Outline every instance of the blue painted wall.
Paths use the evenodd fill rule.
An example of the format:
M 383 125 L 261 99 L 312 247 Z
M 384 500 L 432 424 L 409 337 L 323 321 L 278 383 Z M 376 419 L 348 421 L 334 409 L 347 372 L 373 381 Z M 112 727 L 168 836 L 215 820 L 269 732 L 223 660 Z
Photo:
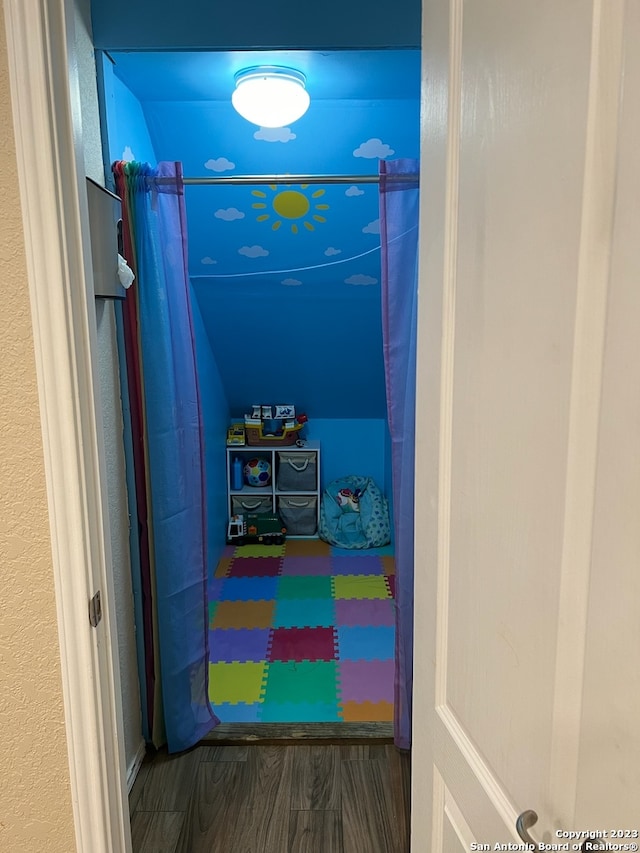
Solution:
M 96 47 L 107 49 L 176 49 L 180 48 L 225 49 L 284 47 L 311 49 L 377 47 L 420 47 L 421 0 L 396 0 L 392 8 L 378 8 L 363 0 L 325 0 L 321 3 L 307 4 L 294 0 L 246 0 L 241 4 L 214 3 L 210 0 L 183 0 L 179 5 L 170 0 L 112 0 L 108 2 L 93 0 L 92 5 L 92 27 Z
M 189 229 L 189 270 L 211 349 L 219 367 L 231 411 L 242 412 L 254 401 L 290 400 L 314 418 L 380 419 L 386 416 L 382 344 L 379 202 L 377 185 L 349 183 L 332 185 L 186 186 L 186 199 Z M 318 57 L 303 53 L 285 57 L 305 70 L 313 97 L 308 112 L 292 126 L 268 132 L 245 121 L 232 108 L 229 95 L 239 61 L 237 51 L 224 54 L 114 54 L 115 70 L 141 98 L 144 116 L 158 160 L 181 160 L 186 177 L 279 174 L 378 174 L 379 160 L 418 156 L 419 139 L 419 55 L 416 51 L 331 52 Z M 278 55 L 270 52 L 265 59 L 278 63 Z
M 336 418 L 328 419 L 320 418 L 310 422 L 307 431 L 307 438 L 321 441 L 321 474 L 322 482 L 325 486 L 334 479 L 352 474 L 371 477 L 383 488 L 386 480 L 386 448 L 387 426 L 385 419 L 360 419 Z
M 101 88 L 101 104 L 103 147 L 107 184 L 112 188 L 110 165 L 118 160 L 135 160 L 152 163 L 156 161 L 157 157 L 140 101 L 114 72 L 114 64 L 101 52 L 98 56 L 98 71 Z
M 206 433 L 210 523 L 213 548 L 220 547 L 225 509 L 224 433 L 229 417 L 242 415 L 252 403 L 292 402 L 309 416 L 308 436 L 322 441 L 324 482 L 352 472 L 372 476 L 391 499 L 390 465 L 382 350 L 378 191 L 376 185 L 340 185 L 186 186 L 189 257 Z M 113 54 L 113 62 L 102 55 L 108 159 L 181 160 L 186 176 L 226 176 L 236 174 L 377 174 L 379 160 L 419 156 L 419 55 L 414 51 L 306 53 L 301 59 L 316 94 L 306 115 L 291 127 L 268 133 L 242 120 L 229 103 L 229 81 L 239 60 L 237 54 Z
M 191 275 L 208 275 L 217 283 L 227 276 L 232 287 L 241 275 L 275 285 L 286 281 L 289 286 L 335 283 L 359 286 L 380 284 L 378 186 L 354 183 L 345 185 L 193 186 L 187 187 Z M 198 101 L 190 103 L 152 100 L 144 103 L 144 111 L 156 156 L 161 160 L 181 160 L 186 177 L 231 177 L 235 175 L 304 174 L 378 175 L 379 160 L 418 157 L 419 113 L 417 100 L 389 98 L 372 100 L 319 100 L 291 127 L 269 132 L 249 124 L 234 111 L 229 102 Z
M 233 288 L 197 281 L 194 285 L 212 350 L 218 364 L 232 412 L 244 412 L 252 402 L 292 402 L 311 418 L 385 418 L 385 398 L 382 345 L 380 295 L 377 288 L 356 288 L 334 283 L 317 292 L 301 287 L 267 286 L 238 282 Z

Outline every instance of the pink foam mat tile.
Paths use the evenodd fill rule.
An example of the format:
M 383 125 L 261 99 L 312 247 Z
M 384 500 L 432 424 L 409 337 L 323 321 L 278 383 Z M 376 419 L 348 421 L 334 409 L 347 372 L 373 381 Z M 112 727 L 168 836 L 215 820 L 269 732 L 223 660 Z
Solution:
M 276 556 L 252 557 L 236 556 L 230 563 L 226 577 L 276 577 L 280 575 L 282 566 L 282 558 Z
M 396 575 L 390 575 L 385 577 L 385 580 L 389 590 L 391 597 L 395 599 L 396 595 Z
M 267 661 L 327 661 L 336 659 L 337 639 L 335 628 L 330 627 L 295 627 L 291 628 L 273 628 L 268 649 Z

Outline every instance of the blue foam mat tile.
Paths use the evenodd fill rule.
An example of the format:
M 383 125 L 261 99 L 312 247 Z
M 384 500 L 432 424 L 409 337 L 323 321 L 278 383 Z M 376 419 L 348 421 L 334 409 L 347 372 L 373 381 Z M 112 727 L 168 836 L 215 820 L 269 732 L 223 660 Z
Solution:
M 214 712 L 219 719 L 221 723 L 249 723 L 260 722 L 260 716 L 262 708 L 262 703 L 238 703 L 236 704 L 224 703 L 212 705 Z
M 337 630 L 338 638 L 338 660 L 389 660 L 394 658 L 395 648 L 395 628 L 391 626 L 339 626 Z
M 331 575 L 369 575 L 382 576 L 384 572 L 383 564 L 379 555 L 367 553 L 362 555 L 357 560 L 350 557 L 337 555 L 333 555 L 331 559 Z
M 277 703 L 265 702 L 261 715 L 261 722 L 289 722 L 293 723 L 314 722 L 342 722 L 341 710 L 338 702 L 334 703 L 313 703 L 301 702 Z
M 329 627 L 335 624 L 335 599 L 277 599 L 273 619 L 273 627 Z
M 218 600 L 223 601 L 247 601 L 272 600 L 276 598 L 279 578 L 267 576 L 257 577 L 230 577 L 223 579 Z

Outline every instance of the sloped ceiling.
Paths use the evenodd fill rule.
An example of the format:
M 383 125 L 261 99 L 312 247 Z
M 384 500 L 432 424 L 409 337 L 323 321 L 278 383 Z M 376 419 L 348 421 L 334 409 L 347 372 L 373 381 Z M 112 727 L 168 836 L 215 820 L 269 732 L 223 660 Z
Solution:
M 395 0 L 392 7 L 372 6 L 370 0 L 327 0 L 317 3 L 304 3 L 297 0 L 245 0 L 240 4 L 231 5 L 203 0 L 142 0 L 92 0 L 91 9 L 94 43 L 97 48 L 109 50 L 125 49 L 136 50 L 233 49 L 242 50 L 252 47 L 264 50 L 289 48 L 295 49 L 323 50 L 327 49 L 420 48 L 421 0 Z
M 232 411 L 242 412 L 252 399 L 301 402 L 317 417 L 385 417 L 380 304 L 380 231 L 377 185 L 358 183 L 355 175 L 377 175 L 379 159 L 418 158 L 420 62 L 418 50 L 325 51 L 111 52 L 115 73 L 141 104 L 157 160 L 181 160 L 186 178 L 244 175 L 342 175 L 355 177 L 344 184 L 271 184 L 255 186 L 189 186 L 186 193 L 190 276 Z M 253 126 L 235 113 L 229 100 L 235 71 L 258 64 L 290 65 L 305 73 L 311 98 L 310 110 L 290 127 L 270 131 Z

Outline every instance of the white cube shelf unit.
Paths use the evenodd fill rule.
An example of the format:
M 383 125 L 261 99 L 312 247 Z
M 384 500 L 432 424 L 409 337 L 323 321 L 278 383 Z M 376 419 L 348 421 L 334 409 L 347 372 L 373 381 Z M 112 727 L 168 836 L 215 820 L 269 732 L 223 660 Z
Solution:
M 317 538 L 320 506 L 320 443 L 316 441 L 306 441 L 303 446 L 237 446 L 226 446 L 227 491 L 229 515 L 262 512 L 278 513 L 286 526 L 288 538 Z M 263 486 L 248 485 L 244 476 L 244 466 L 253 458 L 266 460 L 270 464 L 271 477 L 268 484 Z M 243 485 L 239 488 L 234 488 L 233 468 L 235 459 L 240 459 L 243 471 Z

